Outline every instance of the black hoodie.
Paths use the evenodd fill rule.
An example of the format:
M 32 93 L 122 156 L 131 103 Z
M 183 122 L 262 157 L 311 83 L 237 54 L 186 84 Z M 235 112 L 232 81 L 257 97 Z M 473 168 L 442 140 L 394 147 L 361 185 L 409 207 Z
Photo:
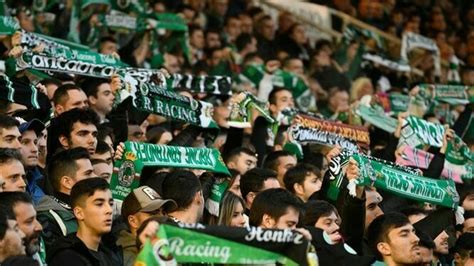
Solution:
M 61 265 L 76 266 L 106 266 L 121 265 L 121 261 L 118 256 L 100 244 L 98 252 L 93 251 L 88 249 L 86 245 L 74 233 L 58 240 L 47 255 L 47 264 L 51 266 Z

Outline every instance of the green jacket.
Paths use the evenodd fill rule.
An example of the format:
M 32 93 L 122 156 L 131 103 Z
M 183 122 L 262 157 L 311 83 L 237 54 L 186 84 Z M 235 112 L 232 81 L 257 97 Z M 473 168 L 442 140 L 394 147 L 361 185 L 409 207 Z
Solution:
M 46 249 L 47 253 L 57 239 L 62 238 L 71 233 L 77 232 L 77 227 L 78 227 L 76 219 L 72 211 L 67 209 L 52 197 L 50 196 L 43 196 L 36 208 L 38 221 L 42 224 L 43 228 L 42 238 L 45 244 Z

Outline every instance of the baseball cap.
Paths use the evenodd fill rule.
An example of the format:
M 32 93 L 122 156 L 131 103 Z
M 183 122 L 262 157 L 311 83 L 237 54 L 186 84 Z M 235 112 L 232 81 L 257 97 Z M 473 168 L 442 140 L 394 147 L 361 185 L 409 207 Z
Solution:
M 29 121 L 27 121 L 19 117 L 16 117 L 20 124 L 19 129 L 19 130 L 22 135 L 25 131 L 30 130 L 34 130 L 37 135 L 41 134 L 42 132 L 45 128 L 44 124 L 39 120 L 37 119 L 33 119 Z
M 132 215 L 138 212 L 150 212 L 155 211 L 162 208 L 167 212 L 177 209 L 177 205 L 175 201 L 170 199 L 162 199 L 160 195 L 153 189 L 147 186 L 142 186 L 135 189 L 124 199 L 121 212 L 124 219 L 126 221 L 129 215 Z

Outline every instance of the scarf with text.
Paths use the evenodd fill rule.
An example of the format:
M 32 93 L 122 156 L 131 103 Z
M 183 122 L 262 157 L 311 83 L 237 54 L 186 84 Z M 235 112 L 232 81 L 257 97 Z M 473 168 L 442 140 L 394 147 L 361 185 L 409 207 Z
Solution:
M 443 143 L 443 137 L 445 133 L 444 125 L 432 123 L 414 116 L 408 116 L 402 128 L 400 144 L 405 143 L 411 147 L 415 147 L 423 145 L 428 145 L 436 147 L 442 147 Z M 462 165 L 470 161 L 474 161 L 474 153 L 472 153 L 467 145 L 456 135 L 453 140 L 449 142 L 446 151 L 446 160 L 454 164 Z
M 167 90 L 153 84 L 144 83 L 139 87 L 140 89 L 135 95 L 133 102 L 134 106 L 140 110 L 160 115 L 179 121 L 192 124 L 204 128 L 211 128 L 218 129 L 218 125 L 213 119 L 212 115 L 213 111 L 213 105 L 206 102 L 188 98 L 172 91 Z
M 195 93 L 206 93 L 218 95 L 232 95 L 231 87 L 232 83 L 231 77 L 225 76 L 197 76 L 186 74 L 174 74 L 169 78 L 167 80 L 167 86 L 172 89 L 179 88 L 185 88 Z
M 424 99 L 429 103 L 433 101 L 438 101 L 448 103 L 451 105 L 462 105 L 474 102 L 474 86 L 452 85 L 428 84 L 421 84 L 417 86 L 421 89 L 418 95 Z
M 200 148 L 182 147 L 132 142 L 126 141 L 122 158 L 114 163 L 114 170 L 110 185 L 114 199 L 123 200 L 131 191 L 139 186 L 139 181 L 140 175 L 144 167 L 151 166 L 158 166 L 163 167 L 200 169 L 208 171 L 230 175 L 228 170 L 218 150 L 207 148 Z
M 358 164 L 360 171 L 359 178 L 349 182 L 348 188 L 350 195 L 355 195 L 355 186 L 372 186 L 393 193 L 398 196 L 422 202 L 426 202 L 451 208 L 456 209 L 459 202 L 459 197 L 453 180 L 440 180 L 424 177 L 410 168 L 372 157 L 355 153 L 349 156 L 347 152 L 345 154 L 338 156 L 331 161 L 329 168 L 332 180 L 328 194 L 331 198 L 336 197 L 344 177 L 344 172 L 341 168 L 348 164 L 349 158 L 353 158 Z
M 369 133 L 367 128 L 363 127 L 344 124 L 300 114 L 293 119 L 293 125 L 291 126 L 289 131 L 291 136 L 298 142 L 312 142 L 332 146 L 337 144 L 354 151 L 360 149 L 367 151 L 370 143 Z
M 159 231 L 154 239 L 146 242 L 144 248 L 138 255 L 135 265 L 155 266 L 170 263 L 208 263 L 231 264 L 268 264 L 297 265 L 308 265 L 307 249 L 309 244 L 302 235 L 289 229 L 281 230 L 267 230 L 256 227 L 242 228 L 218 226 L 205 226 L 200 224 L 175 226 L 161 223 Z
M 428 169 L 430 163 L 434 156 L 434 155 L 428 152 L 410 147 L 405 145 L 402 151 L 401 156 L 397 157 L 396 163 L 402 165 L 414 167 L 422 169 Z M 445 178 L 451 179 L 458 183 L 463 183 L 463 180 L 470 180 L 474 178 L 474 174 L 473 163 L 468 163 L 464 165 L 455 165 L 445 160 L 444 165 L 441 176 Z

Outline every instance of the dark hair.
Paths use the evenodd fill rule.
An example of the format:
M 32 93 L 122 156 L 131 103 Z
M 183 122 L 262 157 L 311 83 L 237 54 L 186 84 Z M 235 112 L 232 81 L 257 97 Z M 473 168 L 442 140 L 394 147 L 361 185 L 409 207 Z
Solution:
M 91 197 L 97 190 L 102 191 L 109 190 L 109 185 L 107 181 L 102 178 L 94 177 L 95 178 L 90 178 L 79 181 L 72 187 L 70 195 L 71 207 L 73 208 L 79 205 L 81 201 L 84 196 Z
M 7 212 L 5 209 L 0 209 L 0 239 L 2 239 L 4 238 L 6 233 L 9 228 L 8 220 L 13 219 L 14 219 L 14 215 L 13 217 L 12 214 Z
M 428 234 L 421 230 L 417 230 L 416 233 L 416 234 L 419 239 L 419 245 L 423 247 L 425 247 L 429 249 L 435 249 L 436 246 L 433 240 Z
M 271 169 L 272 170 L 277 171 L 278 163 L 278 159 L 281 157 L 291 156 L 294 157 L 294 155 L 289 152 L 284 150 L 279 150 L 281 151 L 273 151 L 269 153 L 268 153 L 263 162 L 263 168 Z
M 59 140 L 59 136 L 64 136 L 69 139 L 75 123 L 79 122 L 85 124 L 92 124 L 96 126 L 96 128 L 99 123 L 99 118 L 95 112 L 89 109 L 80 109 L 76 108 L 61 114 L 57 117 L 51 120 L 51 123 L 48 129 L 47 147 L 48 153 L 47 161 L 51 160 L 51 155 L 55 153 L 57 149 L 62 147 L 62 146 Z
M 272 189 L 268 189 L 256 195 L 251 207 L 250 212 L 249 222 L 251 226 L 260 226 L 262 222 L 263 217 L 264 213 L 270 216 L 277 221 L 281 216 L 285 215 L 290 207 L 300 212 L 302 211 L 302 205 L 298 198 L 286 190 L 282 188 L 276 188 Z
M 306 177 L 310 175 L 311 173 L 315 175 L 316 175 L 317 178 L 321 178 L 321 174 L 319 169 L 312 165 L 307 163 L 301 163 L 289 169 L 288 170 L 285 174 L 283 180 L 286 189 L 295 194 L 294 185 L 297 184 L 303 185 L 304 182 Z
M 230 21 L 231 20 L 233 19 L 241 21 L 239 20 L 241 19 L 237 16 L 235 15 L 231 15 L 226 17 L 224 22 L 224 26 L 227 26 Z
M 243 175 L 241 176 L 240 183 L 240 188 L 242 196 L 245 199 L 247 195 L 251 192 L 260 192 L 262 189 L 266 180 L 270 178 L 276 178 L 276 172 L 272 170 L 260 168 L 253 168 L 248 171 Z
M 239 147 L 232 149 L 228 154 L 227 153 L 223 159 L 226 164 L 229 162 L 233 160 L 242 153 L 246 154 L 250 156 L 256 157 L 256 153 L 249 149 L 245 147 Z
M 75 178 L 78 167 L 76 161 L 82 159 L 90 159 L 90 156 L 86 148 L 78 147 L 72 149 L 60 151 L 54 155 L 47 166 L 48 178 L 52 186 L 55 191 L 59 191 L 60 185 L 60 181 L 61 177 L 66 176 L 70 177 Z
M 202 27 L 196 24 L 191 24 L 190 26 L 189 24 L 188 30 L 189 36 L 193 36 L 191 35 L 196 31 L 203 31 L 204 34 L 204 31 Z
M 52 99 L 54 105 L 61 104 L 69 100 L 68 91 L 75 90 L 83 91 L 82 90 L 78 85 L 68 83 L 60 86 L 58 88 L 54 93 Z
M 268 100 L 270 104 L 276 104 L 276 94 L 282 91 L 287 91 L 291 93 L 291 90 L 287 88 L 283 87 L 273 87 L 273 89 L 270 93 L 268 97 Z
M 150 143 L 156 144 L 161 138 L 164 133 L 168 132 L 172 133 L 170 131 L 165 128 L 161 126 L 155 126 L 148 130 L 147 130 L 146 134 L 147 142 Z
M 16 119 L 10 116 L 4 115 L 5 114 L 0 114 L 0 129 L 6 128 L 19 127 L 20 124 L 19 123 Z
M 381 242 L 389 242 L 388 236 L 389 232 L 393 229 L 401 227 L 406 225 L 410 223 L 407 217 L 400 213 L 393 212 L 391 213 L 387 213 L 376 218 L 375 218 L 369 226 L 367 231 L 368 241 L 369 246 L 376 255 L 380 261 L 383 259 L 377 248 L 377 244 Z
M 8 148 L 0 148 L 0 164 L 5 164 L 10 162 L 16 160 L 21 162 L 21 156 L 20 152 L 16 149 Z
M 117 43 L 117 41 L 114 37 L 110 36 L 103 36 L 105 37 L 101 37 L 99 40 L 99 44 L 101 44 L 105 42 L 110 42 Z
M 412 215 L 416 215 L 421 214 L 428 215 L 428 212 L 426 211 L 422 208 L 413 206 L 409 206 L 409 207 L 404 208 L 399 211 L 407 217 L 408 217 Z
M 463 258 L 469 257 L 470 255 L 471 259 L 473 257 L 474 241 L 474 233 L 466 232 L 461 235 L 457 240 L 454 247 L 453 248 L 452 253 L 458 253 Z
M 104 78 L 96 78 L 88 77 L 84 79 L 81 84 L 81 87 L 87 96 L 92 96 L 96 98 L 97 98 L 98 88 L 101 85 L 105 83 L 109 83 L 109 80 Z
M 0 195 L 0 209 L 5 210 L 12 218 L 16 217 L 14 210 L 15 205 L 19 203 L 24 203 L 33 205 L 33 202 L 31 197 L 28 193 L 22 192 L 1 192 Z
M 111 148 L 106 142 L 102 141 L 98 141 L 97 144 L 97 146 L 95 152 L 97 154 L 104 154 L 108 152 L 111 152 Z
M 251 43 L 253 38 L 254 38 L 253 35 L 252 35 L 248 33 L 242 33 L 236 38 L 235 43 L 235 45 L 237 49 L 239 52 L 243 50 L 247 45 Z
M 469 219 L 474 218 L 474 211 L 472 210 L 467 210 L 469 211 L 465 211 L 464 214 L 464 216 L 463 214 L 465 220 Z
M 196 175 L 190 171 L 184 170 L 177 170 L 168 174 L 165 178 L 162 186 L 163 198 L 168 199 L 172 199 L 176 202 L 178 206 L 178 210 L 182 210 L 186 209 L 191 205 L 196 194 L 197 193 L 202 190 L 200 182 Z
M 318 40 L 315 44 L 315 50 L 319 51 L 320 50 L 325 46 L 330 46 L 328 47 L 332 48 L 332 45 L 330 41 L 326 39 L 322 39 Z
M 338 212 L 336 208 L 331 204 L 325 201 L 321 200 L 308 200 L 304 205 L 305 214 L 303 218 L 303 225 L 308 226 L 314 227 L 319 218 L 323 217 L 327 217 L 334 213 L 338 216 Z
M 147 186 L 155 190 L 160 195 L 164 194 L 163 193 L 163 183 L 165 179 L 168 174 L 168 172 L 161 172 L 155 173 L 148 175 L 144 175 L 143 171 L 140 177 L 140 186 Z M 151 168 L 149 167 L 145 167 L 144 169 Z
M 114 136 L 113 128 L 109 126 L 106 124 L 103 123 L 97 126 L 98 133 L 97 134 L 97 140 L 100 141 L 105 141 L 105 139 L 108 135 L 111 138 L 113 143 L 114 143 L 115 139 L 115 134 Z

